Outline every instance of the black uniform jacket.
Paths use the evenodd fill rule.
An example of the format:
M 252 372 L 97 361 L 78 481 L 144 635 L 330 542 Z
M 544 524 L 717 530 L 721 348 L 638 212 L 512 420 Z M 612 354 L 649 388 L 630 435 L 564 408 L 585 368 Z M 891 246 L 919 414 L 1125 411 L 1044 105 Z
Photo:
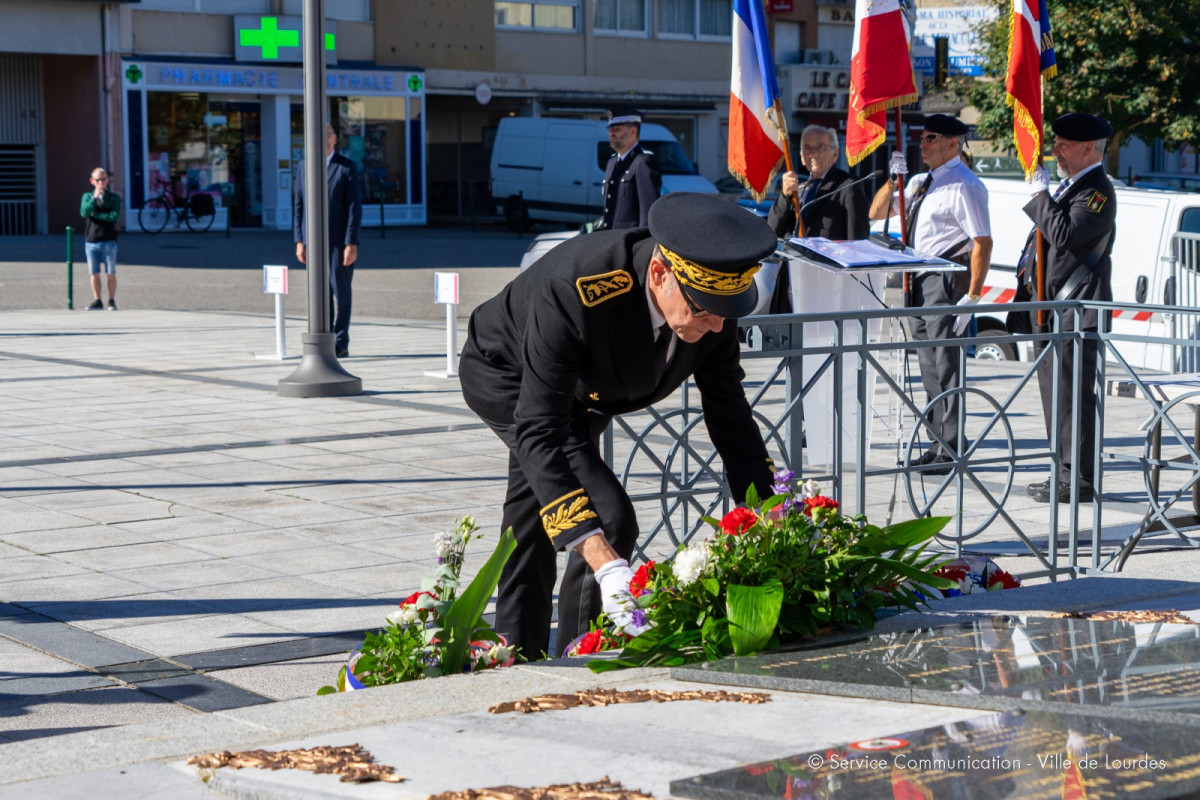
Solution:
M 1111 182 L 1099 166 L 1082 175 L 1077 184 L 1070 185 L 1056 202 L 1048 192 L 1039 192 L 1022 208 L 1042 232 L 1046 242 L 1046 300 L 1054 299 L 1079 264 L 1085 262 L 1093 249 L 1107 235 L 1108 239 L 1100 257 L 1091 268 L 1085 281 L 1067 299 L 1111 301 L 1111 254 L 1113 246 L 1116 211 L 1116 197 Z M 1095 310 L 1084 313 L 1083 328 L 1095 330 L 1098 322 Z M 1025 250 L 1031 247 L 1034 236 L 1032 231 Z
M 607 163 L 603 188 L 604 210 L 604 227 L 609 230 L 646 227 L 648 223 L 648 213 L 651 205 L 659 196 L 663 184 L 659 165 L 653 152 L 636 144 L 623 161 L 614 154 Z
M 846 172 L 835 167 L 830 169 L 820 181 L 816 195 L 817 199 L 804 213 L 806 235 L 837 240 L 865 239 L 869 234 L 868 202 L 861 186 L 848 186 L 854 179 Z M 780 194 L 768 215 L 768 222 L 779 238 L 793 237 L 796 226 L 796 213 L 790 197 Z
M 680 339 L 662 380 L 655 385 L 654 341 L 644 280 L 654 245 L 648 230 L 642 228 L 576 237 L 555 248 L 473 313 L 462 355 L 463 390 L 471 407 L 494 427 L 513 426 L 514 452 L 540 503 L 544 529 L 558 548 L 596 527 L 596 514 L 585 488 L 573 473 L 564 450 L 572 422 L 640 410 L 669 396 L 689 375 L 695 377 L 709 434 L 724 464 L 735 499 L 741 500 L 752 482 L 762 496 L 769 496 L 773 467 L 743 391 L 736 321 L 728 320 L 722 329 L 689 344 Z

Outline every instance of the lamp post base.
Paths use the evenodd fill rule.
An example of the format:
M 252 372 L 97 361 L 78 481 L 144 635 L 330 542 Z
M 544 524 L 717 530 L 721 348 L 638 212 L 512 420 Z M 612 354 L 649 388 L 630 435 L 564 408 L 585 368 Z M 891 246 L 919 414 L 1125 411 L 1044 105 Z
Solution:
M 305 333 L 302 337 L 302 351 L 301 362 L 292 374 L 278 382 L 278 395 L 285 397 L 336 397 L 360 395 L 363 391 L 361 379 L 346 372 L 337 359 L 335 353 L 335 335 L 331 333 Z

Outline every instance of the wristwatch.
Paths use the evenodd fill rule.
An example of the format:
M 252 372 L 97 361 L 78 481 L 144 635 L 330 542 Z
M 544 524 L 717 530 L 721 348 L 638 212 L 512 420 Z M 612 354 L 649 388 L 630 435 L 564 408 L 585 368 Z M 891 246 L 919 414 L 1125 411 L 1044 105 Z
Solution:
M 974 302 L 978 303 L 981 298 L 981 294 L 967 294 L 968 298 Z

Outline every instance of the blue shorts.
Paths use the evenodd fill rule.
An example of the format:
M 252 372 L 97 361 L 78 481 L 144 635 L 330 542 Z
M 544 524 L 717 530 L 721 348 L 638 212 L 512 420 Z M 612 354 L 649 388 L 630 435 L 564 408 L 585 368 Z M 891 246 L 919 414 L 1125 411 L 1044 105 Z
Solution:
M 104 263 L 106 274 L 115 275 L 116 269 L 117 247 L 117 241 L 85 242 L 85 251 L 90 275 L 100 274 L 101 261 Z

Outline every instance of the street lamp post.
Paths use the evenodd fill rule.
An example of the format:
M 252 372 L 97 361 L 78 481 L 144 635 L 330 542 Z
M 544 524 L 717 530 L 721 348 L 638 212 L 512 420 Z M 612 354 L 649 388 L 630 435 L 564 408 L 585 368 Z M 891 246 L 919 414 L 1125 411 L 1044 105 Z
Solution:
M 338 362 L 335 352 L 335 335 L 331 333 L 328 230 L 328 191 L 325 152 L 326 82 L 324 52 L 324 0 L 304 0 L 302 34 L 304 84 L 305 190 L 305 215 L 308 305 L 308 331 L 302 336 L 302 360 L 292 374 L 278 382 L 278 394 L 287 397 L 324 397 L 357 395 L 362 393 L 362 380 L 348 373 Z

